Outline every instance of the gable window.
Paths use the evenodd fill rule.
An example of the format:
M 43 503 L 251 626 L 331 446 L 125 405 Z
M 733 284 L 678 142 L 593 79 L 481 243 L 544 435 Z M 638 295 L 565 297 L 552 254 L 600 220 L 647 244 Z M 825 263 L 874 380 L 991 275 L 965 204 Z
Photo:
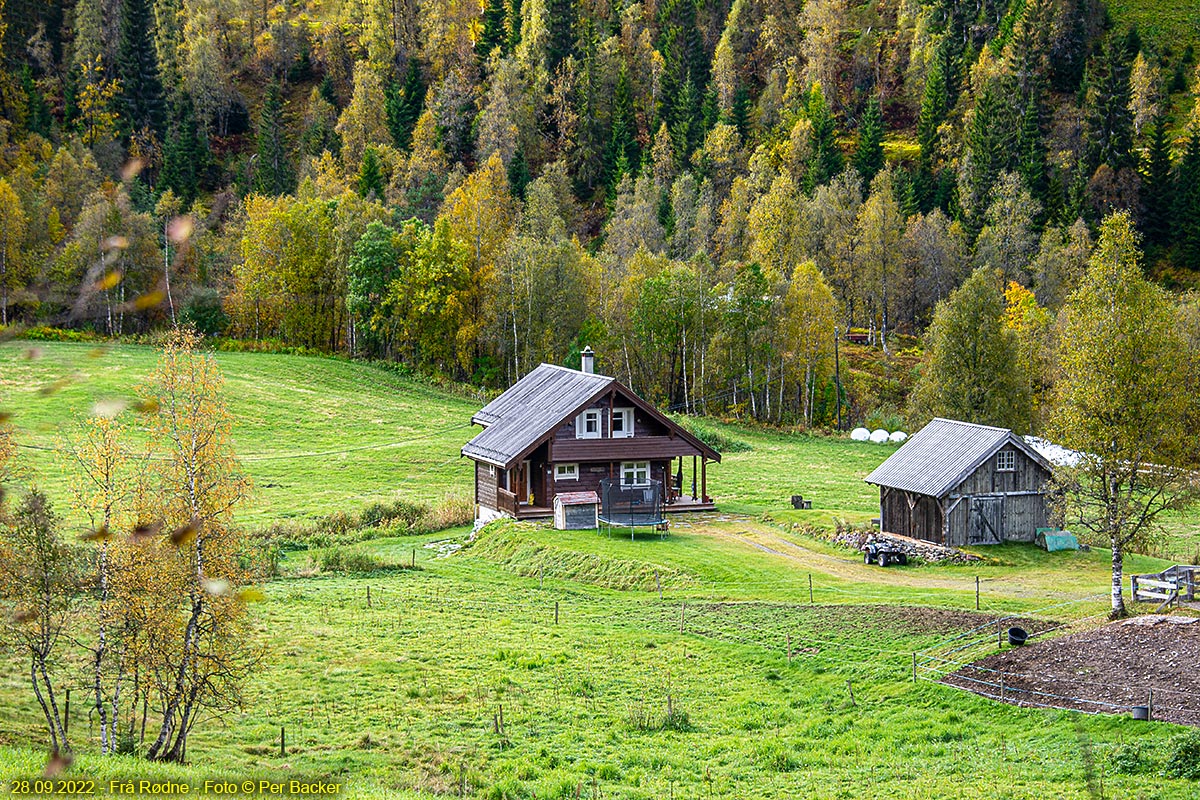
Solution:
M 634 416 L 632 408 L 614 408 L 613 412 L 611 438 L 627 438 L 634 436 Z
M 555 465 L 555 469 L 554 476 L 556 481 L 573 480 L 578 480 L 578 463 L 561 463 Z
M 601 438 L 601 410 L 597 409 L 589 409 L 580 414 L 576 420 L 576 438 Z
M 1015 471 L 1015 451 L 1009 450 L 997 452 L 996 461 L 996 467 L 997 471 Z
M 648 461 L 637 461 L 633 462 L 621 462 L 621 482 L 622 486 L 645 486 L 649 485 L 650 477 L 650 466 Z

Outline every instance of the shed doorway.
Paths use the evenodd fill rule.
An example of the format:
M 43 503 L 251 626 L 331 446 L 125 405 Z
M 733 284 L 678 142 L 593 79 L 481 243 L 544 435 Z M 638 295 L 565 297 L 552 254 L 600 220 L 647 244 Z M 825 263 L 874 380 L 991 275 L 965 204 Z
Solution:
M 999 544 L 1003 539 L 1003 496 L 971 497 L 968 537 L 968 545 L 982 545 Z

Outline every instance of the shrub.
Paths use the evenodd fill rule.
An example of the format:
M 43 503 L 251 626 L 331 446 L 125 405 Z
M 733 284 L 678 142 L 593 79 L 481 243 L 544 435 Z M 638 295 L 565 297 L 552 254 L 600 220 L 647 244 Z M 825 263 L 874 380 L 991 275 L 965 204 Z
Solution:
M 1113 770 L 1122 774 L 1139 774 L 1148 771 L 1152 765 L 1147 749 L 1142 743 L 1137 741 L 1124 744 L 1117 748 L 1112 755 L 1111 762 Z
M 343 550 L 337 546 L 322 554 L 320 564 L 322 571 L 329 572 L 354 573 L 366 573 L 380 570 L 390 567 L 375 555 L 358 550 Z
M 1200 731 L 1190 731 L 1172 738 L 1169 743 L 1170 751 L 1164 766 L 1164 771 L 1167 776 L 1192 780 L 1200 780 Z
M 181 323 L 194 327 L 197 332 L 208 337 L 218 336 L 229 322 L 223 309 L 220 296 L 215 289 L 208 287 L 198 287 L 188 296 L 180 314 Z

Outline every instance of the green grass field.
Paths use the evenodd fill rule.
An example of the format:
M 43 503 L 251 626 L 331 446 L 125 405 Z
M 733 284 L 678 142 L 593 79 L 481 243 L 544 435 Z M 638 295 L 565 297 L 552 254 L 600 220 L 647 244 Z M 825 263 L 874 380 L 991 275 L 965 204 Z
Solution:
M 470 468 L 459 457 L 459 447 L 472 436 L 469 419 L 478 404 L 435 390 L 382 369 L 334 359 L 245 353 L 216 353 L 216 359 L 224 374 L 229 407 L 235 418 L 235 447 L 256 489 L 240 519 L 251 525 L 352 509 L 399 495 L 428 502 L 450 494 L 470 494 Z M 145 346 L 39 343 L 37 359 L 26 359 L 29 344 L 0 346 L 0 408 L 10 411 L 29 477 L 58 501 L 66 501 L 65 458 L 58 452 L 74 421 L 88 415 L 95 401 L 133 399 L 135 389 L 155 367 L 156 351 Z M 42 391 L 65 379 L 70 382 L 48 396 Z M 136 415 L 127 411 L 122 417 L 137 425 Z
M 350 797 L 623 798 L 1090 798 L 1100 783 L 1107 798 L 1195 798 L 1197 784 L 1157 774 L 1179 726 L 1000 704 L 931 681 L 912 681 L 912 655 L 997 616 L 1045 609 L 1038 619 L 1076 620 L 1102 614 L 1108 576 L 1106 552 L 1048 554 L 1017 544 L 979 550 L 983 565 L 879 570 L 864 566 L 857 554 L 807 536 L 799 526 L 872 517 L 877 497 L 860 479 L 893 448 L 721 426 L 722 433 L 751 445 L 709 471 L 722 512 L 676 518 L 669 536 L 561 532 L 527 524 L 492 527 L 458 553 L 444 557 L 445 543 L 468 544 L 469 528 L 354 544 L 393 566 L 416 560 L 417 570 L 385 570 L 362 576 L 311 574 L 322 553 L 293 550 L 251 613 L 269 658 L 248 686 L 245 708 L 220 720 L 203 720 L 189 741 L 187 767 L 149 765 L 132 758 L 100 759 L 83 701 L 74 698 L 70 730 L 81 755 L 69 775 L 102 781 L 132 777 L 187 781 L 197 794 L 206 779 L 286 781 L 313 777 L 341 783 Z M 237 422 L 235 436 L 260 494 L 242 518 L 253 525 L 356 508 L 371 499 L 401 495 L 426 500 L 469 489 L 469 466 L 457 457 L 474 405 L 368 366 L 314 358 L 219 353 Z M 154 364 L 150 349 L 119 345 L 92 359 L 88 347 L 49 344 L 38 361 L 23 360 L 21 347 L 0 347 L 0 408 L 11 410 L 23 442 L 53 449 L 63 425 L 99 397 L 122 397 Z M 0 671 L 0 782 L 36 777 L 45 763 L 38 716 L 17 654 L 3 654 Z M 28 466 L 57 498 L 64 492 L 64 477 L 53 450 L 24 450 Z M 66 681 L 83 696 L 84 666 L 68 665 Z M 37 389 L 70 374 L 75 382 L 47 398 Z M 793 492 L 815 500 L 811 513 L 787 509 Z M 1129 570 L 1156 570 L 1162 562 L 1135 556 Z M 981 616 L 974 616 L 975 576 L 982 577 Z M 1149 760 L 1127 758 L 1136 740 Z M 286 729 L 287 753 L 279 755 L 280 727 Z

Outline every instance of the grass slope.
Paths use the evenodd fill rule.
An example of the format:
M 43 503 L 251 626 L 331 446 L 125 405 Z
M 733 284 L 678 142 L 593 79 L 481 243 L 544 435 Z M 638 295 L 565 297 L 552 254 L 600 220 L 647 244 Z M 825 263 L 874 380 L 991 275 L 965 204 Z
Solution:
M 1191 0 L 1107 0 L 1107 7 L 1112 18 L 1119 28 L 1136 26 L 1140 35 L 1160 48 L 1168 45 L 1177 56 L 1186 46 L 1200 44 L 1200 5 Z
M 267 584 L 253 620 L 269 658 L 247 688 L 245 706 L 221 720 L 202 720 L 189 743 L 190 767 L 146 766 L 132 759 L 100 760 L 82 700 L 73 703 L 71 728 L 82 757 L 70 774 L 79 777 L 163 776 L 201 786 L 204 779 L 319 778 L 346 782 L 349 797 L 428 797 L 462 793 L 489 798 L 815 797 L 1086 798 L 1100 773 L 1110 797 L 1195 797 L 1196 784 L 1155 775 L 1178 727 L 1001 705 L 942 685 L 911 680 L 911 656 L 974 624 L 975 575 L 982 576 L 984 614 L 1013 614 L 1053 605 L 1052 618 L 1075 619 L 1100 614 L 1108 581 L 1106 553 L 1048 554 L 1014 544 L 980 550 L 983 565 L 879 570 L 863 565 L 857 554 L 805 536 L 799 526 L 873 516 L 878 496 L 860 480 L 893 449 L 835 439 L 781 435 L 722 425 L 721 433 L 751 445 L 710 470 L 710 490 L 722 500 L 721 513 L 679 517 L 666 537 L 555 531 L 527 524 L 498 526 L 453 556 L 441 557 L 446 539 L 464 545 L 467 529 L 357 544 L 389 564 L 415 562 L 419 569 L 350 576 L 307 575 L 322 553 L 290 552 L 286 577 Z M 374 368 L 329 359 L 217 354 L 227 378 L 237 444 L 260 491 L 247 522 L 326 513 L 399 492 L 419 500 L 469 489 L 469 466 L 456 457 L 475 406 Z M 55 448 L 60 428 L 99 397 L 124 397 L 155 363 L 149 348 L 117 346 L 93 359 L 87 346 L 50 344 L 39 360 L 23 360 L 19 347 L 0 347 L 0 407 L 13 410 L 22 442 Z M 39 715 L 25 685 L 23 659 L 0 652 L 0 781 L 35 776 L 45 757 L 28 746 L 41 738 Z M 25 450 L 40 482 L 61 498 L 65 480 L 52 450 Z M 65 681 L 85 697 L 83 664 L 66 664 Z M 786 509 L 793 492 L 814 499 L 813 512 Z M 1123 746 L 1136 739 L 1150 757 L 1141 767 Z M 1156 571 L 1162 562 L 1132 557 L 1130 570 Z M 53 395 L 37 391 L 67 374 L 74 381 Z M 279 727 L 287 728 L 288 753 L 278 755 Z M 269 455 L 328 452 L 336 455 L 270 459 Z
M 496 798 L 813 797 L 1087 798 L 1089 779 L 1102 771 L 1109 796 L 1182 798 L 1195 796 L 1193 782 L 1113 772 L 1114 755 L 1135 736 L 1150 754 L 1162 754 L 1179 728 L 998 704 L 939 684 L 911 681 L 911 653 L 945 640 L 956 628 L 922 624 L 892 603 L 919 603 L 962 612 L 974 606 L 967 573 L 926 568 L 878 572 L 844 552 L 809 551 L 805 566 L 753 546 L 747 537 L 772 535 L 778 530 L 752 521 L 711 519 L 658 540 L 556 531 L 523 524 L 484 532 L 484 541 L 445 559 L 424 545 L 468 531 L 372 542 L 375 553 L 406 562 L 415 548 L 419 570 L 350 577 L 293 578 L 272 582 L 256 612 L 258 630 L 273 658 L 249 688 L 246 708 L 222 721 L 201 723 L 189 746 L 190 770 L 158 769 L 196 783 L 210 777 L 307 776 L 347 782 L 351 796 L 427 797 L 459 793 Z M 1053 574 L 1070 576 L 1073 596 L 1104 589 L 1104 563 L 1098 554 L 1084 554 L 1068 564 L 1037 553 L 991 568 L 983 609 L 1042 605 Z M 564 577 L 521 575 L 520 555 L 485 546 L 489 537 L 514 538 L 567 554 L 602 555 L 616 572 L 674 571 L 663 592 L 607 589 L 616 574 Z M 41 762 L 18 744 L 37 737 L 37 714 L 22 693 L 19 661 L 0 672 L 0 780 L 31 774 Z M 141 772 L 133 761 L 104 764 L 90 756 L 73 773 L 80 776 Z M 77 709 L 72 728 L 86 739 L 84 709 Z M 279 727 L 287 729 L 288 753 L 278 756 Z M 809 605 L 807 574 L 814 576 L 816 605 Z M 789 663 L 785 646 L 789 634 L 797 653 Z M 1023 584 L 1021 573 L 1044 575 Z M 1092 613 L 1086 602 L 1070 613 Z M 564 570 L 581 559 L 564 557 Z
M 409 499 L 430 501 L 452 493 L 471 494 L 470 471 L 459 455 L 459 447 L 473 435 L 468 421 L 478 405 L 372 366 L 325 358 L 224 352 L 214 354 L 225 378 L 225 393 L 235 421 L 235 447 L 255 485 L 255 496 L 241 516 L 251 524 L 351 509 L 399 494 Z M 60 448 L 73 420 L 87 415 L 97 400 L 134 398 L 134 389 L 155 369 L 156 351 L 146 346 L 43 343 L 36 345 L 40 358 L 26 359 L 27 345 L 0 345 L 0 407 L 11 412 L 20 444 L 44 449 L 21 449 L 32 476 L 65 509 L 66 485 L 63 457 L 51 449 Z M 69 380 L 59 391 L 44 394 L 56 381 Z M 123 417 L 137 423 L 132 411 Z

